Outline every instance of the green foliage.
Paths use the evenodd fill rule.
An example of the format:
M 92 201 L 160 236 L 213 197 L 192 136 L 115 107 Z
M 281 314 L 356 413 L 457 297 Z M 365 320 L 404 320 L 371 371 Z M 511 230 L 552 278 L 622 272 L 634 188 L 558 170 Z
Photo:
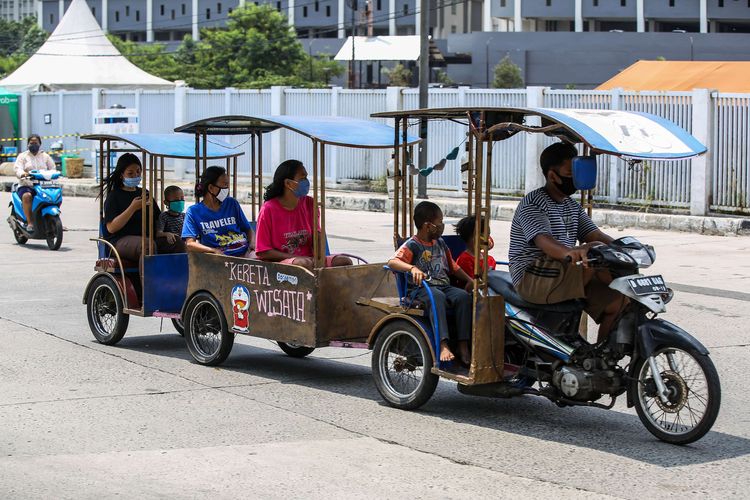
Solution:
M 182 68 L 174 56 L 166 51 L 166 47 L 162 44 L 140 44 L 130 41 L 125 41 L 114 35 L 108 35 L 109 39 L 120 52 L 124 56 L 134 64 L 145 71 L 154 75 L 171 81 L 180 79 L 182 72 Z
M 436 82 L 445 85 L 454 85 L 454 81 L 449 77 L 446 71 L 442 70 L 438 70 L 436 73 Z
M 35 17 L 31 16 L 19 21 L 7 21 L 0 18 L 0 77 L 3 77 L 13 72 L 41 47 L 48 36 L 46 32 L 39 28 Z
M 524 83 L 520 67 L 511 61 L 510 57 L 506 55 L 494 69 L 494 76 L 493 87 L 496 88 L 503 89 L 522 88 Z
M 391 69 L 384 68 L 383 71 L 389 79 L 389 84 L 392 86 L 408 87 L 412 85 L 412 72 L 399 62 Z
M 658 56 L 656 59 L 656 61 L 666 61 L 666 58 L 663 56 Z

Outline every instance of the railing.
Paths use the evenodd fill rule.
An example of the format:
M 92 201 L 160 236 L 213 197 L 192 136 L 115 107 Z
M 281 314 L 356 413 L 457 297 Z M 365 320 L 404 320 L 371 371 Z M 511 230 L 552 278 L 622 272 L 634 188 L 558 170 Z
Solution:
M 615 109 L 653 113 L 670 120 L 698 136 L 706 136 L 709 148 L 706 166 L 708 180 L 705 190 L 695 189 L 694 161 L 664 162 L 644 162 L 637 170 L 616 159 L 601 161 L 595 197 L 601 202 L 649 207 L 689 208 L 699 214 L 701 203 L 695 203 L 697 196 L 705 196 L 705 207 L 713 211 L 750 213 L 750 94 L 708 94 L 709 101 L 696 103 L 694 92 L 647 92 L 564 90 L 532 87 L 527 89 L 505 90 L 459 88 L 430 90 L 429 103 L 431 107 L 464 106 L 541 106 L 555 108 Z M 26 134 L 33 132 L 45 136 L 91 132 L 93 109 L 118 105 L 138 108 L 140 132 L 169 133 L 175 126 L 204 117 L 223 114 L 304 114 L 368 118 L 371 112 L 418 108 L 418 90 L 392 87 L 385 90 L 305 89 L 278 88 L 259 90 L 197 90 L 181 88 L 171 91 L 87 91 L 28 94 L 21 97 L 21 129 Z M 525 178 L 538 162 L 538 150 L 554 140 L 545 136 L 530 147 L 526 133 L 494 145 L 492 187 L 497 194 L 522 195 L 532 181 Z M 456 146 L 460 146 L 459 158 L 427 177 L 430 188 L 456 192 L 461 188 L 460 162 L 464 152 L 465 128 L 451 122 L 430 122 L 428 133 L 428 165 L 435 164 Z M 390 152 L 329 148 L 327 176 L 332 183 L 350 180 L 383 181 Z M 264 138 L 264 162 L 267 175 L 283 159 L 292 157 L 311 162 L 309 141 L 295 134 L 275 132 Z M 64 148 L 70 150 L 92 147 L 74 137 L 64 137 Z M 704 106 L 709 116 L 706 124 L 702 118 L 706 113 L 695 114 L 695 105 Z M 240 171 L 245 174 L 250 171 L 247 157 L 240 161 Z M 243 137 L 226 138 L 239 147 L 245 147 Z M 192 166 L 183 163 L 182 167 L 173 167 L 180 173 Z M 695 117 L 700 117 L 697 125 L 701 130 L 693 131 Z M 418 134 L 418 124 L 413 123 L 411 133 Z

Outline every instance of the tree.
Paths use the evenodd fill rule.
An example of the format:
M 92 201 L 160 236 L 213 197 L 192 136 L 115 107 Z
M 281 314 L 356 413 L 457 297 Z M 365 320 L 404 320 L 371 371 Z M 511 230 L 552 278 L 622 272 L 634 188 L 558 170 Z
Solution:
M 13 72 L 41 47 L 48 37 L 47 33 L 38 27 L 35 16 L 31 16 L 19 21 L 8 21 L 0 19 L 0 64 L 0 77 L 3 77 Z
M 520 67 L 511 61 L 510 57 L 507 54 L 494 69 L 494 76 L 493 87 L 501 89 L 522 88 L 524 83 Z
M 412 83 L 412 72 L 400 63 L 399 63 L 390 69 L 384 68 L 383 71 L 389 79 L 389 85 L 394 86 L 409 87 Z
M 156 76 L 172 81 L 180 79 L 183 73 L 183 69 L 179 65 L 174 56 L 166 51 L 165 45 L 156 43 L 148 44 L 140 44 L 130 41 L 125 41 L 114 35 L 108 35 L 109 39 L 121 54 L 134 64 L 145 71 Z

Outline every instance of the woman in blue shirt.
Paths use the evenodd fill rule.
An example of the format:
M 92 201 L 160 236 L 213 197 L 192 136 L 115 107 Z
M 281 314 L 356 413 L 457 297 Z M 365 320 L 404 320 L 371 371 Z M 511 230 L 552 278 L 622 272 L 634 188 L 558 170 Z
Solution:
M 217 166 L 211 166 L 205 170 L 195 188 L 196 195 L 203 200 L 188 208 L 186 214 L 181 237 L 186 241 L 188 251 L 203 253 L 212 253 L 238 257 L 249 256 L 254 249 L 253 231 L 238 202 L 233 198 L 228 196 L 229 190 L 229 179 L 225 169 Z

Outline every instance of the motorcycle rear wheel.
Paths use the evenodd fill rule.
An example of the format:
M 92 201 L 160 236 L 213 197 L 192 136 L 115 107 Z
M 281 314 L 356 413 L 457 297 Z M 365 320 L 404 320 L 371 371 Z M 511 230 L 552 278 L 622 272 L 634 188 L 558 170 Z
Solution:
M 55 216 L 49 216 L 45 218 L 46 232 L 46 239 L 49 249 L 55 251 L 59 249 L 62 243 L 63 237 L 63 226 L 59 217 Z
M 635 367 L 636 380 L 632 382 L 637 385 L 634 389 L 636 411 L 642 423 L 657 438 L 668 443 L 682 445 L 691 443 L 701 438 L 710 430 L 718 415 L 721 397 L 721 390 L 718 374 L 710 358 L 693 350 L 685 350 L 667 346 L 658 350 L 654 355 L 659 374 L 670 393 L 667 402 L 663 402 L 657 394 L 652 372 L 647 358 L 640 358 Z

